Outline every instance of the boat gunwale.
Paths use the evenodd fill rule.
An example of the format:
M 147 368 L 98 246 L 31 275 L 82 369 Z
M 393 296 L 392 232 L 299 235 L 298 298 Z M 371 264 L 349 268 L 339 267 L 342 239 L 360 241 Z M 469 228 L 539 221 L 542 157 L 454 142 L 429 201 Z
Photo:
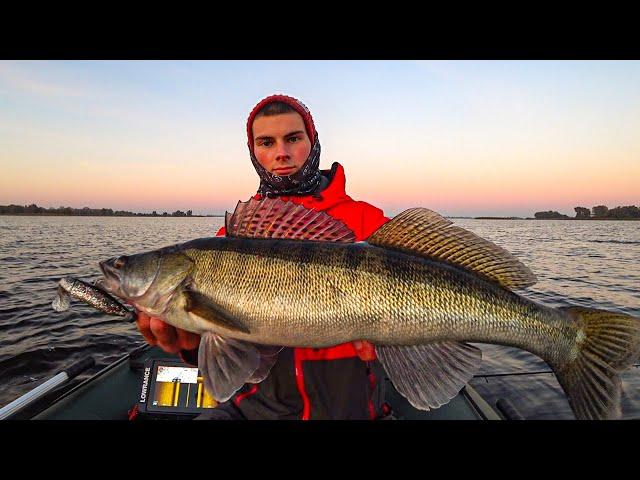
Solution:
M 38 416 L 46 412 L 46 411 L 77 392 L 100 377 L 108 373 L 130 359 L 139 356 L 151 348 L 151 345 L 145 343 L 128 352 L 91 376 L 81 382 L 70 389 L 64 392 L 57 397 L 29 416 L 28 420 L 33 420 Z

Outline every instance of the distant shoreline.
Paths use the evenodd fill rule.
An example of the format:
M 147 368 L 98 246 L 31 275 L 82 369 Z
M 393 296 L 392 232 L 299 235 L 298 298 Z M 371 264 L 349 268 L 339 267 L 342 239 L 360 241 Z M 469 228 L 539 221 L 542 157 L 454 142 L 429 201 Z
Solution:
M 640 218 L 572 218 L 574 217 L 566 218 L 539 218 L 525 217 L 527 218 L 519 217 L 456 217 L 459 218 L 465 218 L 481 220 L 523 220 L 546 221 L 550 220 L 573 221 L 636 221 L 640 221 Z M 452 218 L 457 218 L 455 217 L 449 217 Z
M 512 217 L 499 217 L 484 216 L 480 217 L 470 217 L 474 219 L 485 220 L 528 220 L 533 218 Z
M 114 210 L 110 208 L 90 208 L 56 207 L 44 208 L 35 204 L 25 205 L 9 204 L 11 205 L 0 205 L 0 215 L 15 216 L 77 216 L 96 217 L 145 217 L 156 218 L 161 217 L 182 218 L 186 217 L 209 218 L 224 218 L 226 214 L 194 215 L 192 210 L 183 211 L 179 210 L 170 213 L 166 211 L 159 213 L 155 210 L 150 213 L 134 212 L 126 210 Z M 589 209 L 585 207 L 575 207 L 576 216 L 570 217 L 553 210 L 536 212 L 534 217 L 502 216 L 444 216 L 449 219 L 504 220 L 620 220 L 627 221 L 640 220 L 640 209 L 636 206 L 620 206 L 610 209 L 604 205 L 598 205 Z
M 192 210 L 183 211 L 179 210 L 171 212 L 163 211 L 159 214 L 155 209 L 150 213 L 135 212 L 126 210 L 115 210 L 111 208 L 90 208 L 86 206 L 82 208 L 64 207 L 66 206 L 45 208 L 35 204 L 23 205 L 9 204 L 11 205 L 0 205 L 0 215 L 27 216 L 80 216 L 103 217 L 206 217 L 222 217 L 225 215 L 194 215 Z
M 211 215 L 159 215 L 143 214 L 121 215 L 96 215 L 70 214 L 48 213 L 0 213 L 0 216 L 40 216 L 47 217 L 52 216 L 59 217 L 57 216 L 74 217 L 96 217 L 100 218 L 109 217 L 125 217 L 148 218 L 199 218 L 220 217 L 224 217 L 226 216 L 221 214 Z

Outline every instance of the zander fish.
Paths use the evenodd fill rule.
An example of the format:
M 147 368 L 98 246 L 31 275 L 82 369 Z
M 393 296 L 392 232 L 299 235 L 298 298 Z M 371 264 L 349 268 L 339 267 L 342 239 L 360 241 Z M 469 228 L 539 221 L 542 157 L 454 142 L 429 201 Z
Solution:
M 245 383 L 256 383 L 267 377 L 281 347 L 325 347 L 362 339 L 374 343 L 377 355 L 396 389 L 418 409 L 428 410 L 446 404 L 473 377 L 482 356 L 479 349 L 464 342 L 501 344 L 526 350 L 544 359 L 555 373 L 578 419 L 620 418 L 621 371 L 631 366 L 640 353 L 640 320 L 621 313 L 580 307 L 552 308 L 518 295 L 514 290 L 526 288 L 537 281 L 532 272 L 508 252 L 425 208 L 412 208 L 391 219 L 364 242 L 354 242 L 354 233 L 329 215 L 278 199 L 252 200 L 240 203 L 226 219 L 227 236 L 200 239 L 144 253 L 114 258 L 100 263 L 104 276 L 102 287 L 148 314 L 160 318 L 177 327 L 202 334 L 198 360 L 207 388 L 217 401 L 225 401 Z

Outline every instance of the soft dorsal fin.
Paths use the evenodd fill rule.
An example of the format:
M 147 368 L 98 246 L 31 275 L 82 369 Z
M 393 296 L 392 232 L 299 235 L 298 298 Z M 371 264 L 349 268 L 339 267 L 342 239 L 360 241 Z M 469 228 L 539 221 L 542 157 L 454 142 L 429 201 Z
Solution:
M 367 239 L 368 244 L 419 255 L 447 262 L 481 274 L 507 288 L 515 289 L 529 287 L 537 282 L 536 275 L 509 252 L 489 241 L 484 239 L 469 231 L 454 225 L 449 220 L 430 210 L 423 208 L 412 208 L 401 213 L 382 226 Z
M 321 211 L 313 210 L 292 202 L 285 202 L 278 198 L 268 198 L 257 200 L 252 198 L 247 202 L 239 202 L 232 214 L 226 213 L 225 224 L 227 236 L 250 238 L 274 238 L 296 240 L 309 240 L 335 242 L 355 242 L 355 234 L 340 221 Z

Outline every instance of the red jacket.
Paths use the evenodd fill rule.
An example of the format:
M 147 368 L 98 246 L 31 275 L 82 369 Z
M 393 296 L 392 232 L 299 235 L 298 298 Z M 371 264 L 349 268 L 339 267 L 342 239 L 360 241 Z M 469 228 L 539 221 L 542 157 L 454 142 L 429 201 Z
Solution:
M 321 199 L 315 198 L 311 195 L 305 196 L 281 196 L 280 199 L 303 205 L 308 208 L 320 211 L 324 211 L 333 217 L 340 220 L 354 232 L 357 241 L 365 240 L 389 219 L 385 217 L 382 210 L 366 202 L 353 200 L 350 196 L 346 194 L 345 187 L 346 181 L 344 169 L 339 163 L 333 163 L 331 170 L 326 170 L 322 173 L 330 179 L 329 185 L 320 193 Z M 226 234 L 223 226 L 218 232 L 218 236 Z M 260 194 L 255 194 L 254 199 L 262 199 Z
M 303 419 L 334 418 L 375 418 L 384 414 L 383 409 L 384 400 L 379 380 L 382 370 L 378 367 L 377 377 L 372 362 L 363 362 L 358 356 L 353 344 L 349 342 L 329 348 L 296 348 L 283 350 L 269 377 L 259 384 L 246 386 L 234 397 L 233 402 L 247 418 L 299 418 Z M 330 170 L 322 172 L 331 182 L 320 194 L 321 199 L 310 196 L 281 196 L 282 200 L 297 203 L 314 210 L 323 211 L 340 220 L 354 232 L 357 241 L 365 240 L 382 225 L 389 220 L 380 209 L 366 202 L 353 200 L 345 191 L 345 176 L 343 167 L 335 162 Z M 358 392 L 353 400 L 343 394 L 345 390 Z M 289 368 L 295 377 L 295 395 L 293 391 L 293 380 L 288 377 Z M 224 235 L 226 230 L 222 227 L 217 235 Z M 360 391 L 357 384 L 361 382 L 364 386 Z M 359 395 L 368 390 L 368 395 Z M 258 194 L 253 198 L 260 199 Z

